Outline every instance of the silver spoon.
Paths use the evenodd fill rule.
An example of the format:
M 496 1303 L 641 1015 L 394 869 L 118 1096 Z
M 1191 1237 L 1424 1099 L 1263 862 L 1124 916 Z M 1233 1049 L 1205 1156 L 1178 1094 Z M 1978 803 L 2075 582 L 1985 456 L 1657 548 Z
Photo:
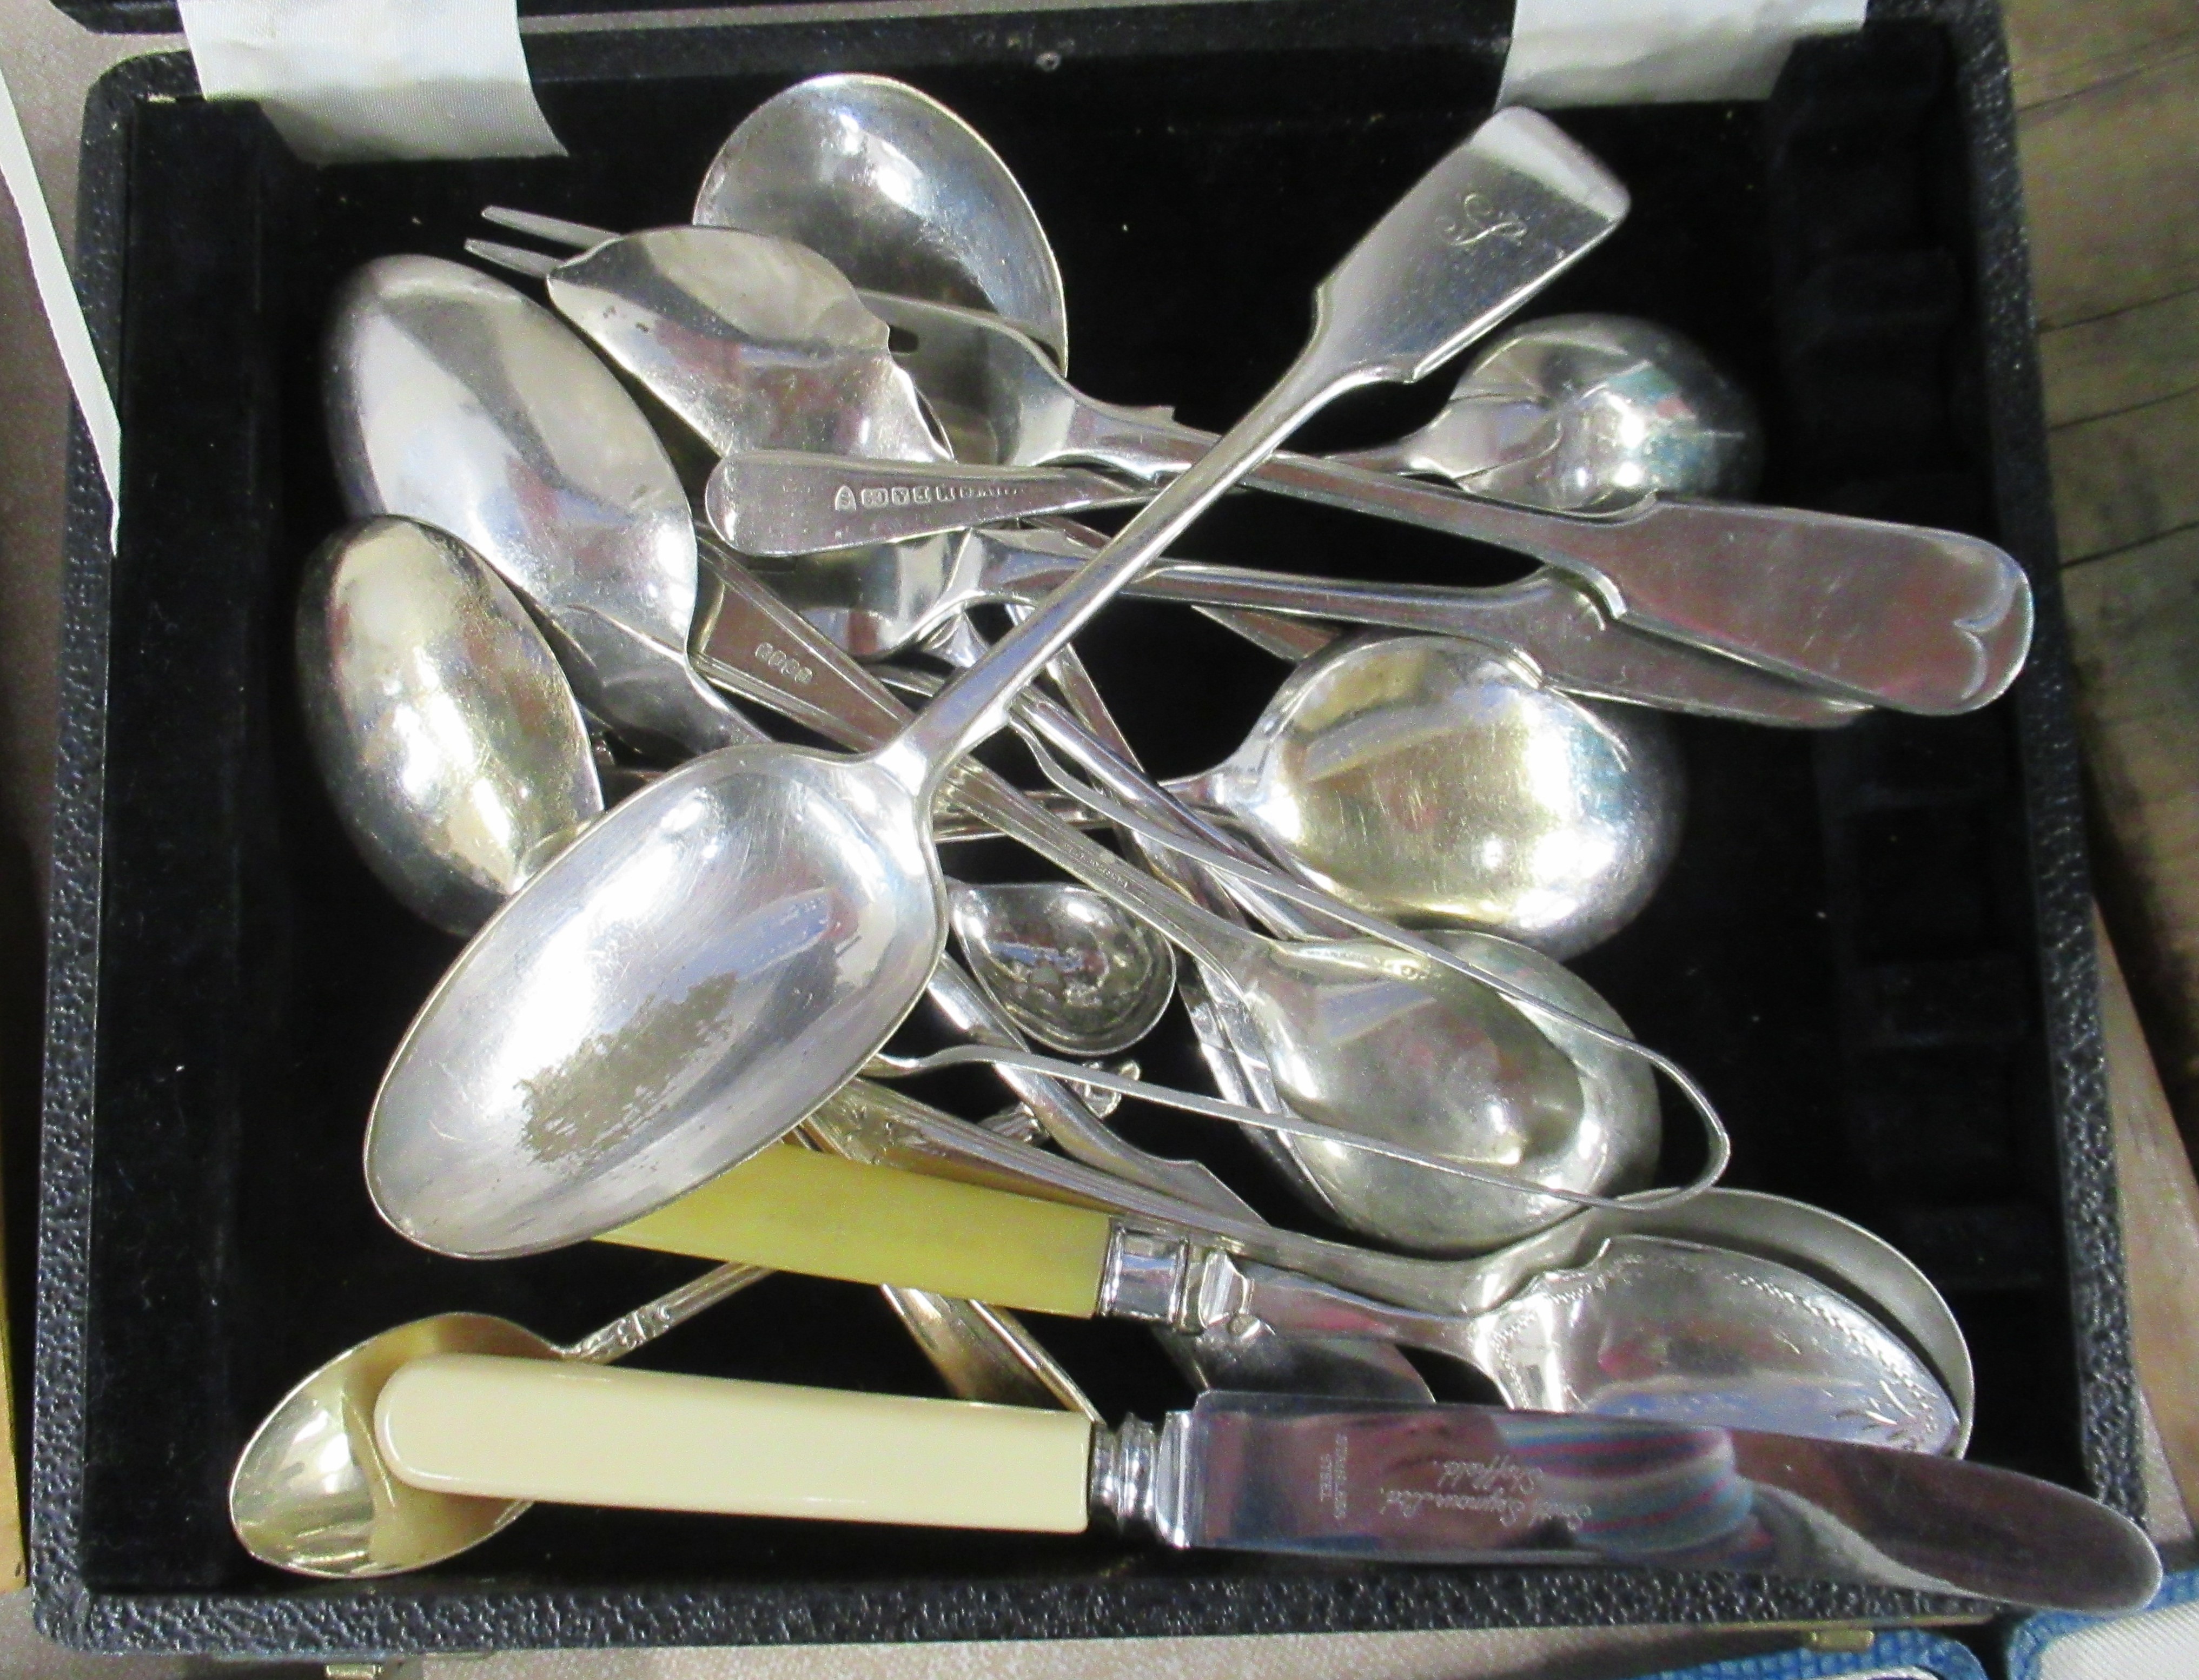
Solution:
M 1066 364 L 1067 321 L 1059 268 L 1036 216 L 1012 173 L 978 134 L 948 108 L 906 84 L 872 75 L 840 74 L 813 78 L 780 92 L 744 119 L 717 153 L 698 193 L 691 218 L 696 223 L 776 235 L 819 251 L 859 285 L 957 302 L 990 311 L 1016 324 Z
M 1609 510 L 1657 492 L 1742 501 L 1753 494 L 1762 462 L 1761 428 L 1752 401 L 1695 345 L 1672 330 L 1631 317 L 1571 313 L 1515 326 L 1473 360 L 1441 412 L 1418 431 L 1396 442 L 1332 457 L 1373 470 L 1432 475 L 1497 499 L 1561 510 Z
M 1321 285 L 1315 335 L 1295 367 L 1201 464 L 1179 476 L 1093 562 L 886 747 L 855 760 L 769 744 L 723 750 L 681 767 L 615 809 L 505 907 L 459 957 L 413 1023 L 378 1092 L 366 1140 L 370 1191 L 393 1226 L 429 1247 L 483 1257 L 557 1246 L 621 1224 L 755 1152 L 834 1091 L 884 1043 L 922 992 L 944 946 L 944 894 L 927 828 L 934 792 L 970 747 L 1000 726 L 1012 696 L 1191 519 L 1324 401 L 1361 383 L 1419 376 L 1575 261 L 1616 225 L 1624 195 L 1604 172 L 1543 118 L 1515 108 L 1500 113 L 1423 178 Z M 1498 239 L 1455 211 L 1469 194 L 1516 231 Z M 1508 1066 L 1525 1072 L 1543 1058 L 1525 1043 Z M 1578 1083 L 1560 1066 L 1551 1088 Z
M 1366 636 L 1338 639 L 1305 660 L 1279 690 L 1237 751 L 1215 769 L 1166 784 L 1164 792 L 1196 810 L 1219 815 L 1337 900 L 1409 925 L 1479 926 L 1561 959 L 1594 947 L 1629 923 L 1651 896 L 1677 851 L 1685 801 L 1682 764 L 1659 717 L 1636 709 L 1600 706 L 1549 691 L 1500 656 L 1464 641 L 1437 637 Z M 1081 744 L 1054 733 L 1049 742 L 1075 756 Z M 723 662 L 705 650 L 705 670 Z
M 398 514 L 445 529 L 472 547 L 541 617 L 586 708 L 621 731 L 701 751 L 757 738 L 757 732 L 692 672 L 685 651 L 696 602 L 697 563 L 691 512 L 671 461 L 614 374 L 547 310 L 464 265 L 419 255 L 379 258 L 354 272 L 340 290 L 327 336 L 324 387 L 333 455 L 347 506 L 354 516 Z
M 1356 625 L 1456 636 L 1503 651 L 1532 667 L 1550 687 L 1581 696 L 1782 726 L 1833 727 L 1854 720 L 1863 707 L 1700 650 L 1609 623 L 1586 594 L 1546 569 L 1513 585 L 1472 588 L 1371 583 L 1170 561 L 1160 563 L 1125 592 L 1215 610 L 1219 622 L 1242 632 L 1245 621 L 1228 609 L 1252 609 Z M 1068 530 L 983 528 L 951 537 L 791 558 L 749 560 L 754 569 L 843 646 L 862 658 L 885 656 L 925 641 L 971 606 L 1003 600 L 1033 602 L 1065 579 L 1100 544 Z
M 494 572 L 452 536 L 410 520 L 382 517 L 336 534 L 310 560 L 300 587 L 295 635 L 295 663 L 309 740 L 324 784 L 356 846 L 378 878 L 406 907 L 448 932 L 470 933 L 518 884 L 601 814 L 604 805 L 586 724 L 567 680 L 533 619 Z
M 1342 464 L 1277 457 L 1269 475 L 1313 499 L 1502 546 L 1581 579 L 1613 619 L 1867 703 L 1928 715 L 1959 715 L 1996 699 L 2020 672 L 2029 643 L 2033 612 L 2027 583 L 2014 559 L 1990 543 L 1962 534 L 1802 510 L 1650 496 L 1610 514 L 1560 514 L 1502 503 Z M 740 552 L 767 557 L 807 555 L 1139 499 L 1121 483 L 1074 467 L 849 463 L 798 452 L 764 451 L 725 458 L 711 473 L 703 503 L 714 528 Z
M 1175 995 L 1175 967 L 1172 949 L 1164 939 L 1125 915 L 1113 901 L 1088 888 L 1062 882 L 971 887 L 954 884 L 949 890 L 951 925 L 974 978 L 1026 1035 L 1070 1055 L 1107 1056 L 1135 1045 L 1156 1026 Z
M 1462 925 L 1491 930 L 1561 959 L 1593 948 L 1630 922 L 1651 896 L 1677 851 L 1685 799 L 1680 759 L 1660 716 L 1639 709 L 1599 705 L 1550 691 L 1503 658 L 1463 641 L 1436 637 L 1365 636 L 1341 640 L 1294 670 L 1228 761 L 1169 790 L 1195 806 L 1222 814 L 1311 881 L 1344 901 L 1411 925 Z

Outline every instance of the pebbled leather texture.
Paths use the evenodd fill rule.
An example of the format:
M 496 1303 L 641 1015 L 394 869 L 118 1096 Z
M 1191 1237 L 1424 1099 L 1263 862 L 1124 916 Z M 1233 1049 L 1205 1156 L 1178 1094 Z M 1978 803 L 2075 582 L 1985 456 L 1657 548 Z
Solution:
M 1503 7 L 1271 0 L 1263 8 L 1156 8 L 531 37 L 528 50 L 572 161 L 302 171 L 250 109 L 201 106 L 184 59 L 131 60 L 96 90 L 85 125 L 79 272 L 131 439 L 120 554 L 81 438 L 73 463 L 49 983 L 32 1464 L 32 1582 L 45 1632 L 96 1649 L 327 1658 L 552 1646 L 1108 1636 L 1626 1622 L 1873 1621 L 1983 1615 L 1984 1606 L 1907 1594 L 1653 1572 L 1335 1568 L 1164 1553 L 1099 1534 L 1069 1542 L 540 1508 L 478 1552 L 428 1576 L 352 1587 L 296 1581 L 251 1563 L 227 1532 L 222 1492 L 236 1450 L 271 1402 L 311 1366 L 375 1329 L 435 1310 L 492 1310 L 557 1337 L 579 1333 L 686 1275 L 662 1257 L 586 1252 L 478 1267 L 417 1254 L 375 1223 L 358 1181 L 358 1129 L 380 1061 L 452 947 L 394 908 L 349 854 L 306 764 L 283 662 L 295 569 L 339 516 L 321 440 L 312 359 L 326 289 L 365 254 L 455 249 L 489 201 L 623 225 L 674 220 L 732 117 L 788 79 L 829 66 L 904 71 L 971 117 L 1019 172 L 1063 251 L 1089 389 L 1225 423 L 1282 364 L 1304 326 L 1303 293 L 1368 217 L 1488 106 L 1502 56 Z M 1921 498 L 2015 551 L 2039 592 L 2038 651 L 2015 695 L 1965 725 L 1879 727 L 1829 743 L 1713 724 L 1683 730 L 1696 802 L 1675 876 L 1641 922 L 1581 965 L 1625 1015 L 1709 1080 L 1735 1123 L 1737 1181 L 1823 1201 L 1909 1245 L 1950 1292 L 1980 1357 L 1979 1455 L 2138 1504 L 2134 1416 L 2092 977 L 2079 802 L 2004 57 L 1984 0 L 1882 0 L 1864 38 L 1805 46 L 1770 107 L 1567 114 L 1637 194 L 1636 218 L 1548 306 L 1634 309 L 1700 337 L 1765 398 L 1776 496 Z M 779 1279 L 677 1333 L 648 1356 L 671 1368 L 935 1392 L 871 1292 Z M 1085 651 L 1164 774 L 1201 768 L 1237 739 L 1277 669 L 1169 609 L 1124 607 Z M 1337 545 L 1401 581 L 1503 575 L 1484 560 L 1246 497 L 1200 526 L 1200 557 L 1314 568 Z M 1861 344 L 1829 364 L 1945 369 L 1900 401 L 1901 459 L 1841 457 L 1840 404 L 1797 348 L 1818 328 Z M 1173 1371 L 1125 1326 L 1041 1327 L 1111 1416 L 1182 1403 Z M 1405 429 L 1411 396 L 1337 423 L 1339 447 Z M 1245 1146 L 1203 1135 L 1191 1142 L 1280 1214 Z M 1881 182 L 1829 175 L 1858 134 Z M 1882 213 L 1889 181 L 1930 207 L 1896 227 Z

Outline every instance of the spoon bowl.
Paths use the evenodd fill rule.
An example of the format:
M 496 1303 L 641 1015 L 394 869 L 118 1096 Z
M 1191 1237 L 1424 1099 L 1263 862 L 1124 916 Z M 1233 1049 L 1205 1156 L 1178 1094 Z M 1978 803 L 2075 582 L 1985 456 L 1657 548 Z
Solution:
M 1680 760 L 1662 715 L 1650 710 L 1586 701 L 1547 688 L 1502 656 L 1469 642 L 1443 637 L 1364 636 L 1340 643 L 1302 664 L 1281 686 L 1239 750 L 1217 768 L 1170 790 L 1228 817 L 1307 879 L 1351 904 L 1411 925 L 1467 925 L 1497 932 L 1560 958 L 1586 951 L 1628 924 L 1652 895 L 1677 849 L 1685 798 Z
M 1580 1094 L 1575 1112 L 1534 1115 L 1527 1123 L 1491 1104 L 1487 1123 L 1449 1136 L 1426 1132 L 1414 1140 L 1439 1151 L 1501 1163 L 1516 1174 L 1562 1187 L 1619 1195 L 1648 1184 L 1656 1165 L 1662 1127 L 1654 1080 L 1639 1059 L 1578 1030 L 1558 1016 L 1522 1003 L 1520 1012 L 1573 1070 Z M 1289 1136 L 1262 1140 L 1313 1199 L 1341 1224 L 1385 1244 L 1418 1252 L 1453 1253 L 1493 1249 L 1555 1223 L 1575 1210 L 1564 1203 L 1478 1184 L 1441 1180 L 1379 1156 L 1321 1140 Z M 1625 1023 L 1600 995 L 1560 965 L 1525 947 L 1484 934 L 1445 934 L 1442 942 L 1531 995 L 1619 1035 L 1627 1034 Z M 1417 1109 L 1361 1110 L 1396 1115 L 1459 1116 L 1461 1105 L 1421 1092 Z M 1311 1113 L 1308 1094 L 1278 1078 L 1292 1106 Z M 1403 1094 L 1376 1088 L 1354 1094 L 1352 1106 Z M 1455 1063 L 1440 1072 L 1455 1079 L 1462 1071 Z
M 511 591 L 458 540 L 408 519 L 378 518 L 337 534 L 309 562 L 299 595 L 295 644 L 301 701 L 315 761 L 348 833 L 376 874 L 408 908 L 451 933 L 467 934 L 604 808 L 585 721 L 547 643 Z
M 1482 495 L 1553 510 L 1592 513 L 1624 507 L 1652 493 L 1745 500 L 1754 490 L 1762 460 L 1761 427 L 1752 402 L 1696 346 L 1678 334 L 1642 319 L 1603 314 L 1569 314 L 1525 323 L 1510 330 L 1468 366 L 1441 412 L 1421 429 L 1397 442 L 1335 458 L 1358 466 L 1434 475 Z
M 1499 1308 L 1466 1322 L 1458 1338 L 1465 1357 L 1494 1380 L 1508 1404 L 1529 1410 L 1596 1413 L 1854 1441 L 1924 1453 L 1948 1451 L 1959 1429 L 1956 1404 L 1919 1356 L 1865 1310 L 1810 1275 L 1756 1257 L 1660 1238 L 1619 1234 L 1583 1266 L 1542 1274 Z
M 491 1258 L 551 1248 L 626 1222 L 753 1154 L 837 1088 L 889 1036 L 919 998 L 945 948 L 947 900 L 916 799 L 872 762 L 786 747 L 730 748 L 690 762 L 613 809 L 494 916 L 424 1004 L 377 1094 L 365 1153 L 369 1188 L 385 1220 L 414 1242 L 437 1251 Z
M 1068 1055 L 1087 1057 L 1110 1056 L 1137 1044 L 1157 1025 L 1174 998 L 1176 972 L 1172 947 L 1104 895 L 1081 885 L 1053 882 L 950 888 L 951 923 L 972 975 L 1001 1009 L 1029 1036 Z
M 835 74 L 811 78 L 767 100 L 737 126 L 714 159 L 696 200 L 692 219 L 698 225 L 744 229 L 791 240 L 820 254 L 860 286 L 989 310 L 1013 323 L 1066 362 L 1068 335 L 1060 271 L 1035 213 L 1009 169 L 977 131 L 944 105 L 907 84 L 872 74 Z
M 363 1579 L 424 1567 L 463 1552 L 500 1531 L 526 1511 L 529 1502 L 448 1494 L 413 1487 L 390 1473 L 372 1437 L 375 1404 L 391 1375 L 412 1361 L 436 1353 L 470 1353 L 553 1361 L 563 1356 L 557 1347 L 515 1322 L 484 1315 L 450 1312 L 404 1324 L 360 1343 L 314 1372 L 277 1403 L 246 1445 L 231 1479 L 228 1502 L 236 1537 L 255 1558 L 295 1572 L 332 1578 Z
M 324 386 L 332 452 L 346 505 L 355 518 L 385 513 L 417 519 L 457 536 L 487 562 L 538 615 L 586 708 L 621 732 L 698 751 L 755 736 L 755 729 L 695 676 L 685 654 L 698 591 L 697 546 L 688 500 L 669 457 L 615 375 L 557 317 L 511 289 L 459 264 L 412 255 L 379 258 L 359 269 L 340 290 L 327 335 Z

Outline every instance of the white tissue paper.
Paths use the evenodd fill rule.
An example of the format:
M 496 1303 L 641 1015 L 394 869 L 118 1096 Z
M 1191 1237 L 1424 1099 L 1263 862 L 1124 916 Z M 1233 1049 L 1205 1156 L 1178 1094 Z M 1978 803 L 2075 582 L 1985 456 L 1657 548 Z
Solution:
M 181 14 L 203 92 L 209 98 L 256 98 L 293 150 L 312 162 L 558 155 L 564 152 L 536 102 L 520 42 L 515 0 L 180 0 Z
M 1761 99 L 1769 93 L 1795 40 L 1805 35 L 1852 31 L 1863 23 L 1867 0 L 1518 0 L 1500 102 L 1551 108 L 1580 105 Z

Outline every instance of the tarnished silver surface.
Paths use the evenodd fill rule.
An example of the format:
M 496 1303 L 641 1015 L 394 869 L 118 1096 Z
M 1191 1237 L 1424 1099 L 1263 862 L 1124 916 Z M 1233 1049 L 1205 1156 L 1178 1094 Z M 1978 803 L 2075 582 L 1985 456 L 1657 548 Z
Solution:
M 953 887 L 950 890 L 950 923 L 975 979 L 1028 1036 L 1070 1055 L 1101 1057 L 1129 1048 L 1152 1031 L 1173 1000 L 1175 975 L 1173 951 L 1165 941 L 1091 889 L 1059 882 Z
M 914 386 L 886 351 L 887 327 L 866 308 L 843 276 L 815 253 L 783 240 L 722 228 L 677 227 L 627 235 L 558 265 L 545 283 L 553 305 L 609 356 L 690 424 L 719 453 L 778 447 L 900 459 L 948 459 L 924 419 Z
M 720 1172 L 784 1134 L 874 1053 L 920 995 L 944 945 L 945 896 L 913 795 L 866 761 L 761 745 L 724 750 L 685 765 L 615 808 L 508 902 L 466 948 L 423 1006 L 377 1093 L 366 1140 L 367 1185 L 385 1220 L 423 1247 L 489 1258 L 560 1246 L 627 1222 Z
M 1762 463 L 1761 427 L 1748 396 L 1683 335 L 1641 319 L 1604 314 L 1571 314 L 1525 323 L 1508 331 L 1466 370 L 1443 411 L 1420 430 L 1396 442 L 1336 458 L 1378 470 L 1429 474 L 1498 499 L 1562 510 L 1586 510 L 1623 505 L 1654 491 L 1741 501 L 1753 493 Z
M 694 222 L 779 236 L 818 251 L 861 287 L 990 310 L 1030 333 L 1063 363 L 1067 356 L 1067 321 L 1059 270 L 1035 213 L 1005 164 L 977 133 L 946 107 L 908 85 L 877 75 L 837 74 L 811 78 L 768 99 L 741 121 L 715 157 L 695 201 Z
M 1682 766 L 1662 719 L 1652 712 L 1580 700 L 1540 685 L 1512 662 L 1472 643 L 1437 637 L 1369 636 L 1338 645 L 1293 672 L 1231 759 L 1177 790 L 1194 803 L 1224 812 L 1308 878 L 1346 901 L 1409 925 L 1469 925 L 1495 930 L 1561 958 L 1589 948 L 1624 926 L 1647 902 L 1676 852 L 1685 803 Z
M 551 312 L 474 270 L 429 256 L 377 258 L 355 272 L 339 291 L 325 343 L 324 386 L 333 457 L 346 505 L 353 515 L 400 514 L 442 528 L 469 544 L 542 616 L 583 706 L 619 730 L 699 750 L 755 737 L 752 727 L 695 676 L 684 655 L 695 605 L 697 562 L 691 515 L 671 460 L 615 376 Z
M 2158 1589 L 2160 1559 L 2137 1524 L 2074 1491 L 2009 1471 L 1881 1447 L 1752 1431 L 1454 1405 L 1409 1409 L 1345 1406 L 1315 1399 L 1214 1394 L 1164 1420 L 1156 1442 L 1143 1426 L 1094 1450 L 1109 1472 L 1093 1490 L 1122 1520 L 1146 1524 L 1167 1543 L 1346 1559 L 1460 1564 L 1583 1561 L 1718 1569 L 1966 1595 L 1982 1600 L 2099 1613 L 2139 1607 Z
M 242 1452 L 230 1483 L 228 1500 L 232 1528 L 248 1551 L 263 1561 L 300 1574 L 332 1578 L 368 1578 L 424 1567 L 463 1553 L 502 1529 L 528 1509 L 528 1502 L 466 1496 L 416 1488 L 396 1479 L 382 1460 L 373 1432 L 375 1405 L 383 1385 L 400 1367 L 431 1354 L 462 1352 L 601 1364 L 622 1357 L 708 1307 L 770 1275 L 762 1269 L 730 1263 L 719 1267 L 606 1325 L 580 1342 L 563 1348 L 510 1321 L 478 1314 L 440 1314 L 394 1327 L 353 1346 L 303 1380 L 266 1415 Z
M 1195 516 L 1328 399 L 1369 381 L 1417 377 L 1546 284 L 1609 232 L 1625 206 L 1617 183 L 1543 117 L 1517 108 L 1499 112 L 1411 189 L 1317 289 L 1317 330 L 1297 364 L 1211 452 L 1175 480 L 1070 584 L 1047 600 L 895 738 L 860 760 L 769 744 L 725 750 L 682 768 L 616 808 L 491 919 L 420 1011 L 377 1093 L 366 1141 L 370 1192 L 392 1227 L 433 1250 L 480 1257 L 534 1251 L 597 1234 L 674 1199 L 783 1135 L 868 1061 L 919 998 L 943 949 L 946 905 L 928 818 L 942 781 L 970 748 L 1001 726 L 1015 694 Z M 1484 1131 L 1502 1131 L 1500 1111 L 1522 1103 L 1535 1129 L 1564 1124 L 1578 1109 L 1578 1085 L 1560 1053 L 1492 992 L 1455 977 L 1400 986 L 1379 958 L 1275 955 L 1272 1013 L 1301 1017 L 1339 979 L 1423 1058 L 1417 1071 L 1388 1065 L 1362 1031 L 1344 1051 L 1375 1085 L 1473 1073 Z M 1447 1029 L 1438 991 L 1456 992 L 1460 1025 Z M 1365 1080 L 1311 1080 L 1332 1100 Z
M 552 653 L 525 610 L 493 572 L 453 537 L 412 521 L 383 517 L 348 528 L 325 542 L 306 568 L 296 611 L 295 652 L 307 735 L 324 783 L 351 837 L 377 877 L 409 908 L 452 933 L 468 933 L 604 808 L 586 724 Z

